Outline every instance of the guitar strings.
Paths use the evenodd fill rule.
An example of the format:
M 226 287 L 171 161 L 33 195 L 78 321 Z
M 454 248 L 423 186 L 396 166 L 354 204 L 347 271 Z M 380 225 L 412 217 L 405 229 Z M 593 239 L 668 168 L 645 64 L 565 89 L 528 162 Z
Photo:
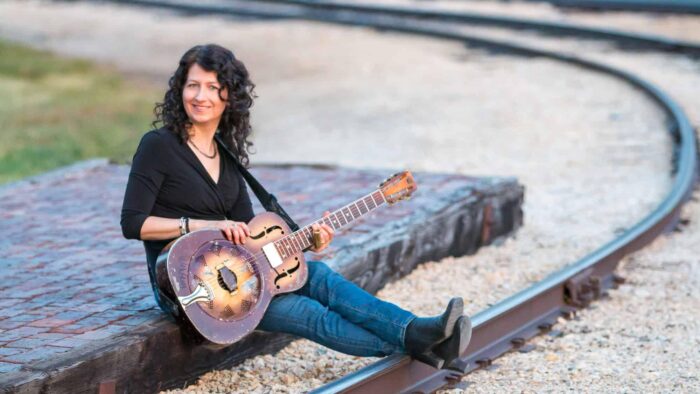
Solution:
M 366 202 L 365 205 L 368 209 L 368 213 L 387 202 L 382 192 L 379 193 L 382 198 L 382 202 L 378 203 L 374 200 L 373 194 L 381 190 L 375 190 L 351 203 L 347 204 L 333 212 L 333 216 L 344 209 L 349 207 L 353 204 L 357 205 L 357 201 L 364 201 L 365 198 L 370 197 L 375 204 L 374 208 L 370 209 Z M 264 256 L 264 253 L 260 252 L 242 260 L 242 263 L 235 264 L 230 266 L 224 263 L 224 266 L 236 273 L 241 272 L 241 269 L 246 268 L 249 263 L 253 263 L 259 259 L 259 258 Z M 302 233 L 314 224 L 320 224 L 324 223 L 324 218 L 319 220 L 300 229 L 273 242 L 274 243 L 280 242 L 290 238 L 296 234 Z M 297 253 L 302 251 L 300 250 L 296 250 L 297 248 L 291 241 L 292 253 Z M 211 286 L 210 280 L 215 280 L 212 278 L 204 281 Z M 360 214 L 358 217 L 364 215 L 358 207 L 358 210 Z M 252 271 L 256 273 L 255 270 L 246 270 L 241 273 Z M 353 217 L 353 221 L 358 218 Z M 347 223 L 346 224 L 351 222 L 346 219 Z M 352 208 L 348 208 L 352 211 Z M 216 279 L 218 283 L 218 278 L 216 278 Z M 342 224 L 339 228 L 343 226 Z

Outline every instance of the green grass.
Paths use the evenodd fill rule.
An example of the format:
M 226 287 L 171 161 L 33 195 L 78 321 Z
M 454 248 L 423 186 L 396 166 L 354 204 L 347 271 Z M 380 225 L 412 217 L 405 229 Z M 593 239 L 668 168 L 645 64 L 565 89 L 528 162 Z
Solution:
M 81 60 L 67 59 L 0 40 L 0 142 L 0 183 L 4 183 L 92 157 L 107 157 L 114 161 L 123 163 L 130 160 L 142 134 L 151 127 L 153 105 L 161 96 L 162 92 L 151 85 L 126 80 L 116 72 Z

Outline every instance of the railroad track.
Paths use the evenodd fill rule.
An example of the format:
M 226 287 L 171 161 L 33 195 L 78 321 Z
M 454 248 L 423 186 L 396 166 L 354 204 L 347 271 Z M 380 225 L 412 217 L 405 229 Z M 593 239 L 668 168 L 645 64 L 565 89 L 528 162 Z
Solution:
M 315 390 L 316 393 L 345 392 L 432 392 L 460 379 L 463 374 L 488 365 L 497 357 L 521 346 L 532 337 L 549 330 L 559 317 L 571 317 L 579 308 L 584 308 L 611 288 L 623 282 L 614 272 L 621 257 L 643 247 L 659 235 L 675 226 L 683 203 L 689 198 L 697 178 L 697 154 L 695 134 L 682 108 L 662 90 L 639 77 L 624 70 L 568 54 L 462 33 L 453 28 L 453 24 L 472 23 L 519 29 L 535 29 L 544 32 L 606 39 L 626 44 L 695 55 L 700 54 L 700 45 L 649 35 L 642 35 L 606 29 L 596 29 L 580 26 L 494 16 L 452 12 L 448 13 L 415 10 L 397 7 L 361 6 L 351 4 L 319 3 L 301 0 L 213 1 L 196 5 L 174 0 L 127 0 L 132 4 L 173 9 L 200 14 L 205 13 L 228 14 L 248 17 L 305 19 L 340 24 L 365 26 L 384 30 L 415 34 L 463 42 L 470 45 L 528 56 L 541 56 L 612 76 L 638 89 L 655 101 L 668 116 L 675 146 L 674 164 L 675 176 L 672 188 L 663 201 L 641 221 L 583 258 L 570 264 L 539 282 L 473 316 L 474 330 L 471 343 L 461 358 L 464 370 L 437 370 L 403 355 L 391 356 Z
M 530 0 L 533 1 L 545 1 L 559 7 L 582 9 L 589 9 L 606 11 L 611 10 L 650 12 L 677 13 L 689 13 L 700 14 L 700 2 L 696 0 Z

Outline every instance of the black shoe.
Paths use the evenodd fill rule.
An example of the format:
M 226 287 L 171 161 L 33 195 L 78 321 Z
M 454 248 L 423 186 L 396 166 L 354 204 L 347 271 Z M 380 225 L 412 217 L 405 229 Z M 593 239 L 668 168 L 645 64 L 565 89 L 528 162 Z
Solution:
M 407 328 L 404 342 L 406 350 L 415 358 L 438 369 L 444 365 L 444 360 L 438 356 L 433 351 L 434 347 L 452 336 L 458 320 L 463 312 L 463 302 L 462 298 L 457 297 L 450 300 L 444 314 L 430 318 L 417 318 L 412 321 Z
M 441 368 L 455 370 L 465 374 L 468 364 L 463 362 L 459 357 L 466 349 L 470 341 L 472 332 L 471 320 L 466 316 L 461 316 L 455 324 L 452 336 L 436 346 L 433 350 L 433 354 L 444 361 Z

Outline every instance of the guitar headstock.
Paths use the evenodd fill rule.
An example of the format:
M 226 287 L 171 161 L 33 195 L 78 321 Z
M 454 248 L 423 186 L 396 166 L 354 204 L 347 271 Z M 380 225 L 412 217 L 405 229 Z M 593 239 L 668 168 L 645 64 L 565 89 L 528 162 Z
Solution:
M 404 199 L 408 199 L 417 188 L 417 185 L 410 171 L 404 171 L 393 175 L 379 185 L 380 189 L 384 196 L 387 203 L 392 204 Z

